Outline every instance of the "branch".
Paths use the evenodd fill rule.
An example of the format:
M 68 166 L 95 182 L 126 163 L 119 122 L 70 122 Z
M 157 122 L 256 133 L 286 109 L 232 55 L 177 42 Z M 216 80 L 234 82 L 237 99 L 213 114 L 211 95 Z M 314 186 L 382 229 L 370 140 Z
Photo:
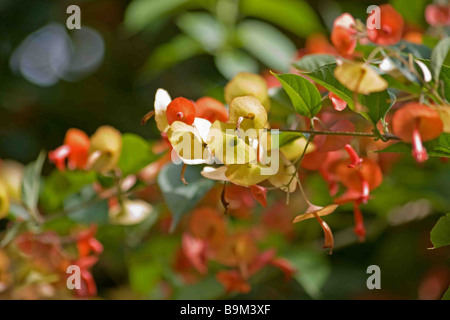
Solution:
M 380 138 L 376 135 L 371 133 L 357 132 L 352 132 L 330 131 L 325 131 L 305 130 L 280 130 L 280 132 L 288 132 L 303 133 L 315 135 L 328 135 L 349 136 L 359 137 L 372 138 Z M 387 140 L 399 140 L 401 139 L 397 136 L 392 134 L 384 134 L 380 136 L 384 138 Z

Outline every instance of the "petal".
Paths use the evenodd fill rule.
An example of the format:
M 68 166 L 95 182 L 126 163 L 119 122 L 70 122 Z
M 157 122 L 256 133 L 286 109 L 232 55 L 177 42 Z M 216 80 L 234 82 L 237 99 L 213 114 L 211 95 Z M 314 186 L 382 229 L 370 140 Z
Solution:
M 294 223 L 296 223 L 309 219 L 315 218 L 316 213 L 319 216 L 325 216 L 333 213 L 338 207 L 337 203 L 332 205 L 329 205 L 325 207 L 310 207 L 305 214 L 303 214 L 298 216 L 294 219 Z
M 156 93 L 154 105 L 155 115 L 155 120 L 158 128 L 161 132 L 165 132 L 169 129 L 169 125 L 167 121 L 166 111 L 167 107 L 170 103 L 172 100 L 170 96 L 166 90 L 162 89 L 158 89 Z

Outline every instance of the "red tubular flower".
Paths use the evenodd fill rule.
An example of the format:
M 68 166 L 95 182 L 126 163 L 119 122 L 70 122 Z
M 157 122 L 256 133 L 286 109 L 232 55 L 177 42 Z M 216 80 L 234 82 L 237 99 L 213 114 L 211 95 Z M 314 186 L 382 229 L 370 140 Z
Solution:
M 325 168 L 321 168 L 320 170 L 319 168 L 319 172 L 325 181 L 327 182 L 330 196 L 335 196 L 339 190 L 339 186 L 335 179 L 334 178 Z
M 356 31 L 354 27 L 356 22 L 352 16 L 348 13 L 344 13 L 344 14 L 340 16 L 334 21 L 333 28 L 331 35 L 331 40 L 334 46 L 340 55 L 347 57 L 352 56 L 355 50 L 357 43 L 356 35 Z
M 248 271 L 249 275 L 251 275 L 255 274 L 263 268 L 270 263 L 270 261 L 274 260 L 276 255 L 276 250 L 274 249 L 270 249 L 258 255 L 254 260 L 249 266 Z
M 93 224 L 89 229 L 79 232 L 77 236 L 77 247 L 80 257 L 88 257 L 92 253 L 97 255 L 103 252 L 103 245 L 94 237 L 97 231 L 97 227 Z
M 222 214 L 218 214 L 215 209 L 205 207 L 196 209 L 192 214 L 190 218 L 189 225 L 189 230 L 192 235 L 202 240 L 206 241 L 211 248 L 216 248 L 221 246 L 226 240 L 226 225 Z
M 49 152 L 49 160 L 54 163 L 57 168 L 61 171 L 64 171 L 66 167 L 65 162 L 66 158 L 69 156 L 70 152 L 70 147 L 66 145 L 63 145 L 52 151 Z
M 370 41 L 377 44 L 382 45 L 391 45 L 396 43 L 401 40 L 403 33 L 404 25 L 404 21 L 402 17 L 390 4 L 384 4 L 379 7 L 380 9 L 380 28 L 376 28 L 377 11 L 376 10 L 368 16 L 368 23 L 371 27 L 367 29 L 367 34 Z
M 412 139 L 413 149 L 412 154 L 418 163 L 426 162 L 424 161 L 428 160 L 428 155 L 426 150 L 422 143 L 421 137 L 419 129 L 420 125 L 420 119 L 416 119 L 415 124 L 412 135 Z
M 197 117 L 205 119 L 212 123 L 217 120 L 223 122 L 228 122 L 228 114 L 227 110 L 223 104 L 217 100 L 210 97 L 204 97 L 197 100 L 195 104 L 196 114 Z
M 330 171 L 335 175 L 337 180 L 347 187 L 352 192 L 343 196 L 342 199 L 348 200 L 339 203 L 345 203 L 357 199 L 362 202 L 368 200 L 369 192 L 377 188 L 382 183 L 383 177 L 380 167 L 374 160 L 367 158 L 362 158 L 361 166 L 359 166 L 357 171 L 349 166 L 350 159 L 336 161 L 331 167 Z
M 354 206 L 354 213 L 355 225 L 354 232 L 359 237 L 360 241 L 364 240 L 366 232 L 365 230 L 363 217 L 359 206 L 362 203 L 367 203 L 370 195 L 370 191 L 378 187 L 381 183 L 383 178 L 381 170 L 379 166 L 374 160 L 367 158 L 359 158 L 353 149 L 347 148 L 353 159 L 341 160 L 336 161 L 332 166 L 332 172 L 336 175 L 338 180 L 348 188 L 346 193 L 335 200 L 335 203 L 341 204 L 353 202 Z
M 75 295 L 80 298 L 91 297 L 97 295 L 97 287 L 94 278 L 89 270 L 98 262 L 98 256 L 84 256 L 86 257 L 81 257 L 77 260 L 71 264 L 76 265 L 80 268 L 81 284 L 80 289 L 75 289 Z
M 289 261 L 285 259 L 281 258 L 276 258 L 272 260 L 271 259 L 270 264 L 279 269 L 284 273 L 286 281 L 287 281 L 292 278 L 292 277 L 297 271 Z
M 75 289 L 75 294 L 79 297 L 81 298 L 86 297 L 91 297 L 96 295 L 97 293 L 97 287 L 94 279 L 90 271 L 86 269 L 81 269 L 81 288 L 79 289 Z
M 48 231 L 40 234 L 34 234 L 30 232 L 26 232 L 16 237 L 15 242 L 18 249 L 24 254 L 29 257 L 33 264 L 40 269 L 47 270 L 57 273 L 65 273 L 67 268 L 72 263 L 62 247 L 61 240 L 58 234 L 52 231 Z
M 254 186 L 250 186 L 250 190 L 251 194 L 255 200 L 259 203 L 264 207 L 267 207 L 267 189 L 258 185 L 252 185 Z
M 93 225 L 88 229 L 79 232 L 76 237 L 76 244 L 79 256 L 77 260 L 72 263 L 78 266 L 81 272 L 81 288 L 75 290 L 75 294 L 79 297 L 84 297 L 95 296 L 97 293 L 97 288 L 93 277 L 89 269 L 91 269 L 98 261 L 100 253 L 103 252 L 103 246 L 95 237 L 97 230 L 97 226 Z
M 233 292 L 246 293 L 250 292 L 251 288 L 250 284 L 245 280 L 237 270 L 230 270 L 228 271 L 220 271 L 216 274 L 216 278 L 218 282 L 219 282 L 224 286 L 227 293 Z
M 73 170 L 78 169 L 84 169 L 87 163 L 88 155 L 90 144 L 89 138 L 86 133 L 78 129 L 71 128 L 67 132 L 64 141 L 63 145 L 53 151 L 49 152 L 49 158 L 51 162 L 55 163 L 56 167 L 61 171 L 65 170 L 65 160 L 68 159 L 68 165 L 69 169 Z
M 203 274 L 207 273 L 207 263 L 206 250 L 207 246 L 205 241 L 196 238 L 192 236 L 185 232 L 182 237 L 182 249 L 185 255 L 193 267 L 198 271 Z
M 435 26 L 446 26 L 450 25 L 450 5 L 444 6 L 446 5 L 435 5 L 431 4 L 426 7 L 425 16 L 426 20 L 430 25 Z
M 360 166 L 363 161 L 352 147 L 351 145 L 347 144 L 346 146 L 345 144 L 345 149 L 349 155 L 350 159 L 350 164 L 347 166 L 350 168 L 354 168 L 358 166 Z
M 364 177 L 361 171 L 359 171 L 359 172 L 361 179 L 361 184 L 362 188 L 361 193 L 361 199 L 363 203 L 367 203 L 369 199 L 370 187 L 369 183 Z
M 359 201 L 355 201 L 354 204 L 354 216 L 355 224 L 354 233 L 358 236 L 360 241 L 362 242 L 365 240 L 366 234 L 366 229 L 365 229 L 363 216 L 359 206 L 361 206 L 360 205 Z
M 417 103 L 409 103 L 395 113 L 392 121 L 394 133 L 407 143 L 412 143 L 413 147 L 412 156 L 420 163 L 426 161 L 428 157 L 426 150 L 422 143 L 436 138 L 443 132 L 443 123 L 438 112 L 424 105 Z
M 333 47 L 329 42 L 327 38 L 324 34 L 318 33 L 314 33 L 307 37 L 305 45 L 305 52 L 299 52 L 297 56 L 299 58 L 305 55 L 306 54 L 330 54 L 334 55 L 335 51 Z
M 338 111 L 343 111 L 347 106 L 347 102 L 346 102 L 333 93 L 331 92 L 329 92 L 328 96 L 332 103 L 335 110 Z

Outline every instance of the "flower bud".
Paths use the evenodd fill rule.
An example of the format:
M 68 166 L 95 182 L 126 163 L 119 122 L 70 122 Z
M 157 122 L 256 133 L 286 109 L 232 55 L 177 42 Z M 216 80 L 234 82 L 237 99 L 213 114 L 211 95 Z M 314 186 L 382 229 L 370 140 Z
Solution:
M 7 186 L 6 188 L 5 184 L 0 181 L 0 219 L 4 218 L 8 215 L 9 211 L 10 202 L 7 191 Z
M 267 121 L 267 113 L 263 106 L 258 99 L 252 96 L 244 96 L 233 99 L 230 105 L 230 111 L 229 122 L 236 124 L 240 123 L 239 127 L 245 130 L 252 128 L 256 130 L 265 128 Z
M 270 108 L 270 99 L 268 94 L 268 90 L 266 82 L 262 76 L 256 74 L 248 73 L 239 73 L 226 85 L 225 90 L 225 99 L 228 104 L 230 104 L 234 98 L 239 97 L 251 95 L 257 98 L 268 112 Z
M 134 225 L 140 223 L 148 217 L 153 211 L 153 207 L 148 203 L 142 200 L 125 200 L 123 203 L 123 207 L 119 205 L 113 206 L 109 211 L 109 218 L 112 223 L 123 225 Z
M 121 154 L 122 144 L 121 132 L 110 126 L 103 126 L 97 129 L 97 130 L 91 138 L 91 143 L 89 153 L 89 164 L 93 170 L 102 173 L 110 171 L 116 167 Z
M 19 200 L 21 199 L 21 186 L 23 177 L 24 167 L 23 165 L 15 161 L 11 160 L 7 160 L 0 163 L 0 179 L 4 184 L 6 188 L 9 195 L 12 199 Z

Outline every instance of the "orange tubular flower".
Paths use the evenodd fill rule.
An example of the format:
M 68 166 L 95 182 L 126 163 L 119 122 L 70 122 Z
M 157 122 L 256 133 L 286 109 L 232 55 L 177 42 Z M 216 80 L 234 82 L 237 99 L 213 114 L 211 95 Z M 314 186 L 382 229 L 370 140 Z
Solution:
M 194 103 L 191 101 L 182 97 L 180 97 L 173 100 L 167 107 L 166 113 L 167 119 L 169 125 L 176 121 L 180 121 L 185 123 L 189 125 L 193 125 L 196 115 L 196 109 Z
M 355 50 L 357 43 L 355 25 L 356 23 L 353 17 L 349 13 L 345 13 L 340 16 L 334 21 L 333 28 L 331 35 L 331 40 L 338 53 L 344 57 L 348 57 L 352 56 Z
M 346 193 L 335 200 L 335 203 L 340 204 L 351 202 L 354 204 L 355 234 L 359 237 L 360 241 L 364 240 L 366 233 L 364 225 L 363 215 L 360 210 L 360 204 L 365 203 L 369 200 L 370 192 L 376 188 L 381 184 L 383 178 L 381 170 L 379 166 L 375 161 L 368 158 L 361 158 L 350 145 L 346 145 L 346 149 L 350 156 L 350 159 L 344 160 L 339 160 L 334 163 L 331 170 L 340 182 L 345 185 L 348 189 Z
M 426 7 L 425 16 L 426 20 L 430 25 L 435 26 L 446 26 L 450 25 L 450 7 L 448 4 L 447 6 L 443 5 L 435 5 L 431 4 Z
M 217 120 L 223 122 L 228 122 L 228 114 L 227 110 L 223 104 L 219 101 L 213 98 L 209 97 L 204 97 L 197 100 L 195 104 L 196 112 L 196 116 L 207 120 L 213 123 Z
M 322 228 L 325 236 L 325 242 L 323 248 L 331 250 L 329 252 L 330 256 L 334 247 L 334 238 L 331 229 L 326 222 L 321 219 L 318 215 L 315 215 L 317 221 L 318 221 Z
M 198 238 L 206 241 L 211 248 L 216 248 L 221 246 L 225 242 L 226 238 L 226 227 L 223 215 L 218 214 L 215 209 L 210 208 L 206 207 L 204 208 L 200 208 L 195 210 L 191 216 L 189 223 L 189 230 L 192 235 Z
M 103 252 L 103 245 L 94 237 L 97 231 L 97 227 L 93 224 L 89 229 L 79 232 L 77 236 L 77 247 L 80 257 L 88 257 L 91 253 L 95 254 L 99 254 Z
M 311 54 L 328 54 L 335 55 L 336 52 L 333 46 L 329 42 L 327 38 L 324 34 L 318 33 L 314 33 L 307 37 L 305 44 L 305 48 L 298 51 L 295 59 L 299 59 L 306 55 Z
M 76 237 L 76 244 L 79 256 L 72 264 L 77 265 L 81 271 L 81 288 L 75 290 L 75 294 L 79 297 L 84 297 L 95 296 L 97 293 L 97 288 L 93 277 L 89 269 L 90 269 L 97 263 L 99 256 L 103 251 L 103 246 L 95 237 L 97 230 L 97 226 L 93 225 L 88 229 L 79 232 Z
M 53 162 L 60 171 L 64 171 L 66 167 L 65 164 L 65 160 L 68 159 L 68 165 L 69 169 L 73 170 L 78 169 L 84 169 L 86 166 L 88 157 L 88 153 L 90 145 L 89 137 L 81 130 L 72 128 L 67 131 L 64 141 L 64 144 L 53 151 L 49 152 L 49 158 L 51 162 Z
M 334 239 L 333 234 L 331 229 L 328 225 L 321 217 L 328 215 L 332 213 L 337 209 L 338 205 L 330 205 L 325 207 L 321 207 L 310 204 L 307 210 L 304 214 L 297 216 L 294 220 L 294 224 L 308 219 L 315 218 L 318 222 L 322 228 L 324 233 L 325 239 L 325 243 L 323 247 L 329 249 L 330 256 L 334 247 Z
M 380 27 L 379 29 L 374 26 L 368 28 L 367 33 L 369 40 L 376 44 L 383 45 L 392 45 L 396 43 L 401 40 L 403 33 L 404 25 L 404 21 L 402 17 L 391 5 L 387 4 L 380 5 Z M 374 11 L 368 18 L 368 22 L 376 19 L 377 11 Z M 370 25 L 371 23 L 367 23 Z
M 417 103 L 409 103 L 395 113 L 392 121 L 394 133 L 404 141 L 413 144 L 413 149 L 412 154 L 418 163 L 428 160 L 428 154 L 422 142 L 431 140 L 437 138 L 443 131 L 443 123 L 438 112 L 424 105 Z

